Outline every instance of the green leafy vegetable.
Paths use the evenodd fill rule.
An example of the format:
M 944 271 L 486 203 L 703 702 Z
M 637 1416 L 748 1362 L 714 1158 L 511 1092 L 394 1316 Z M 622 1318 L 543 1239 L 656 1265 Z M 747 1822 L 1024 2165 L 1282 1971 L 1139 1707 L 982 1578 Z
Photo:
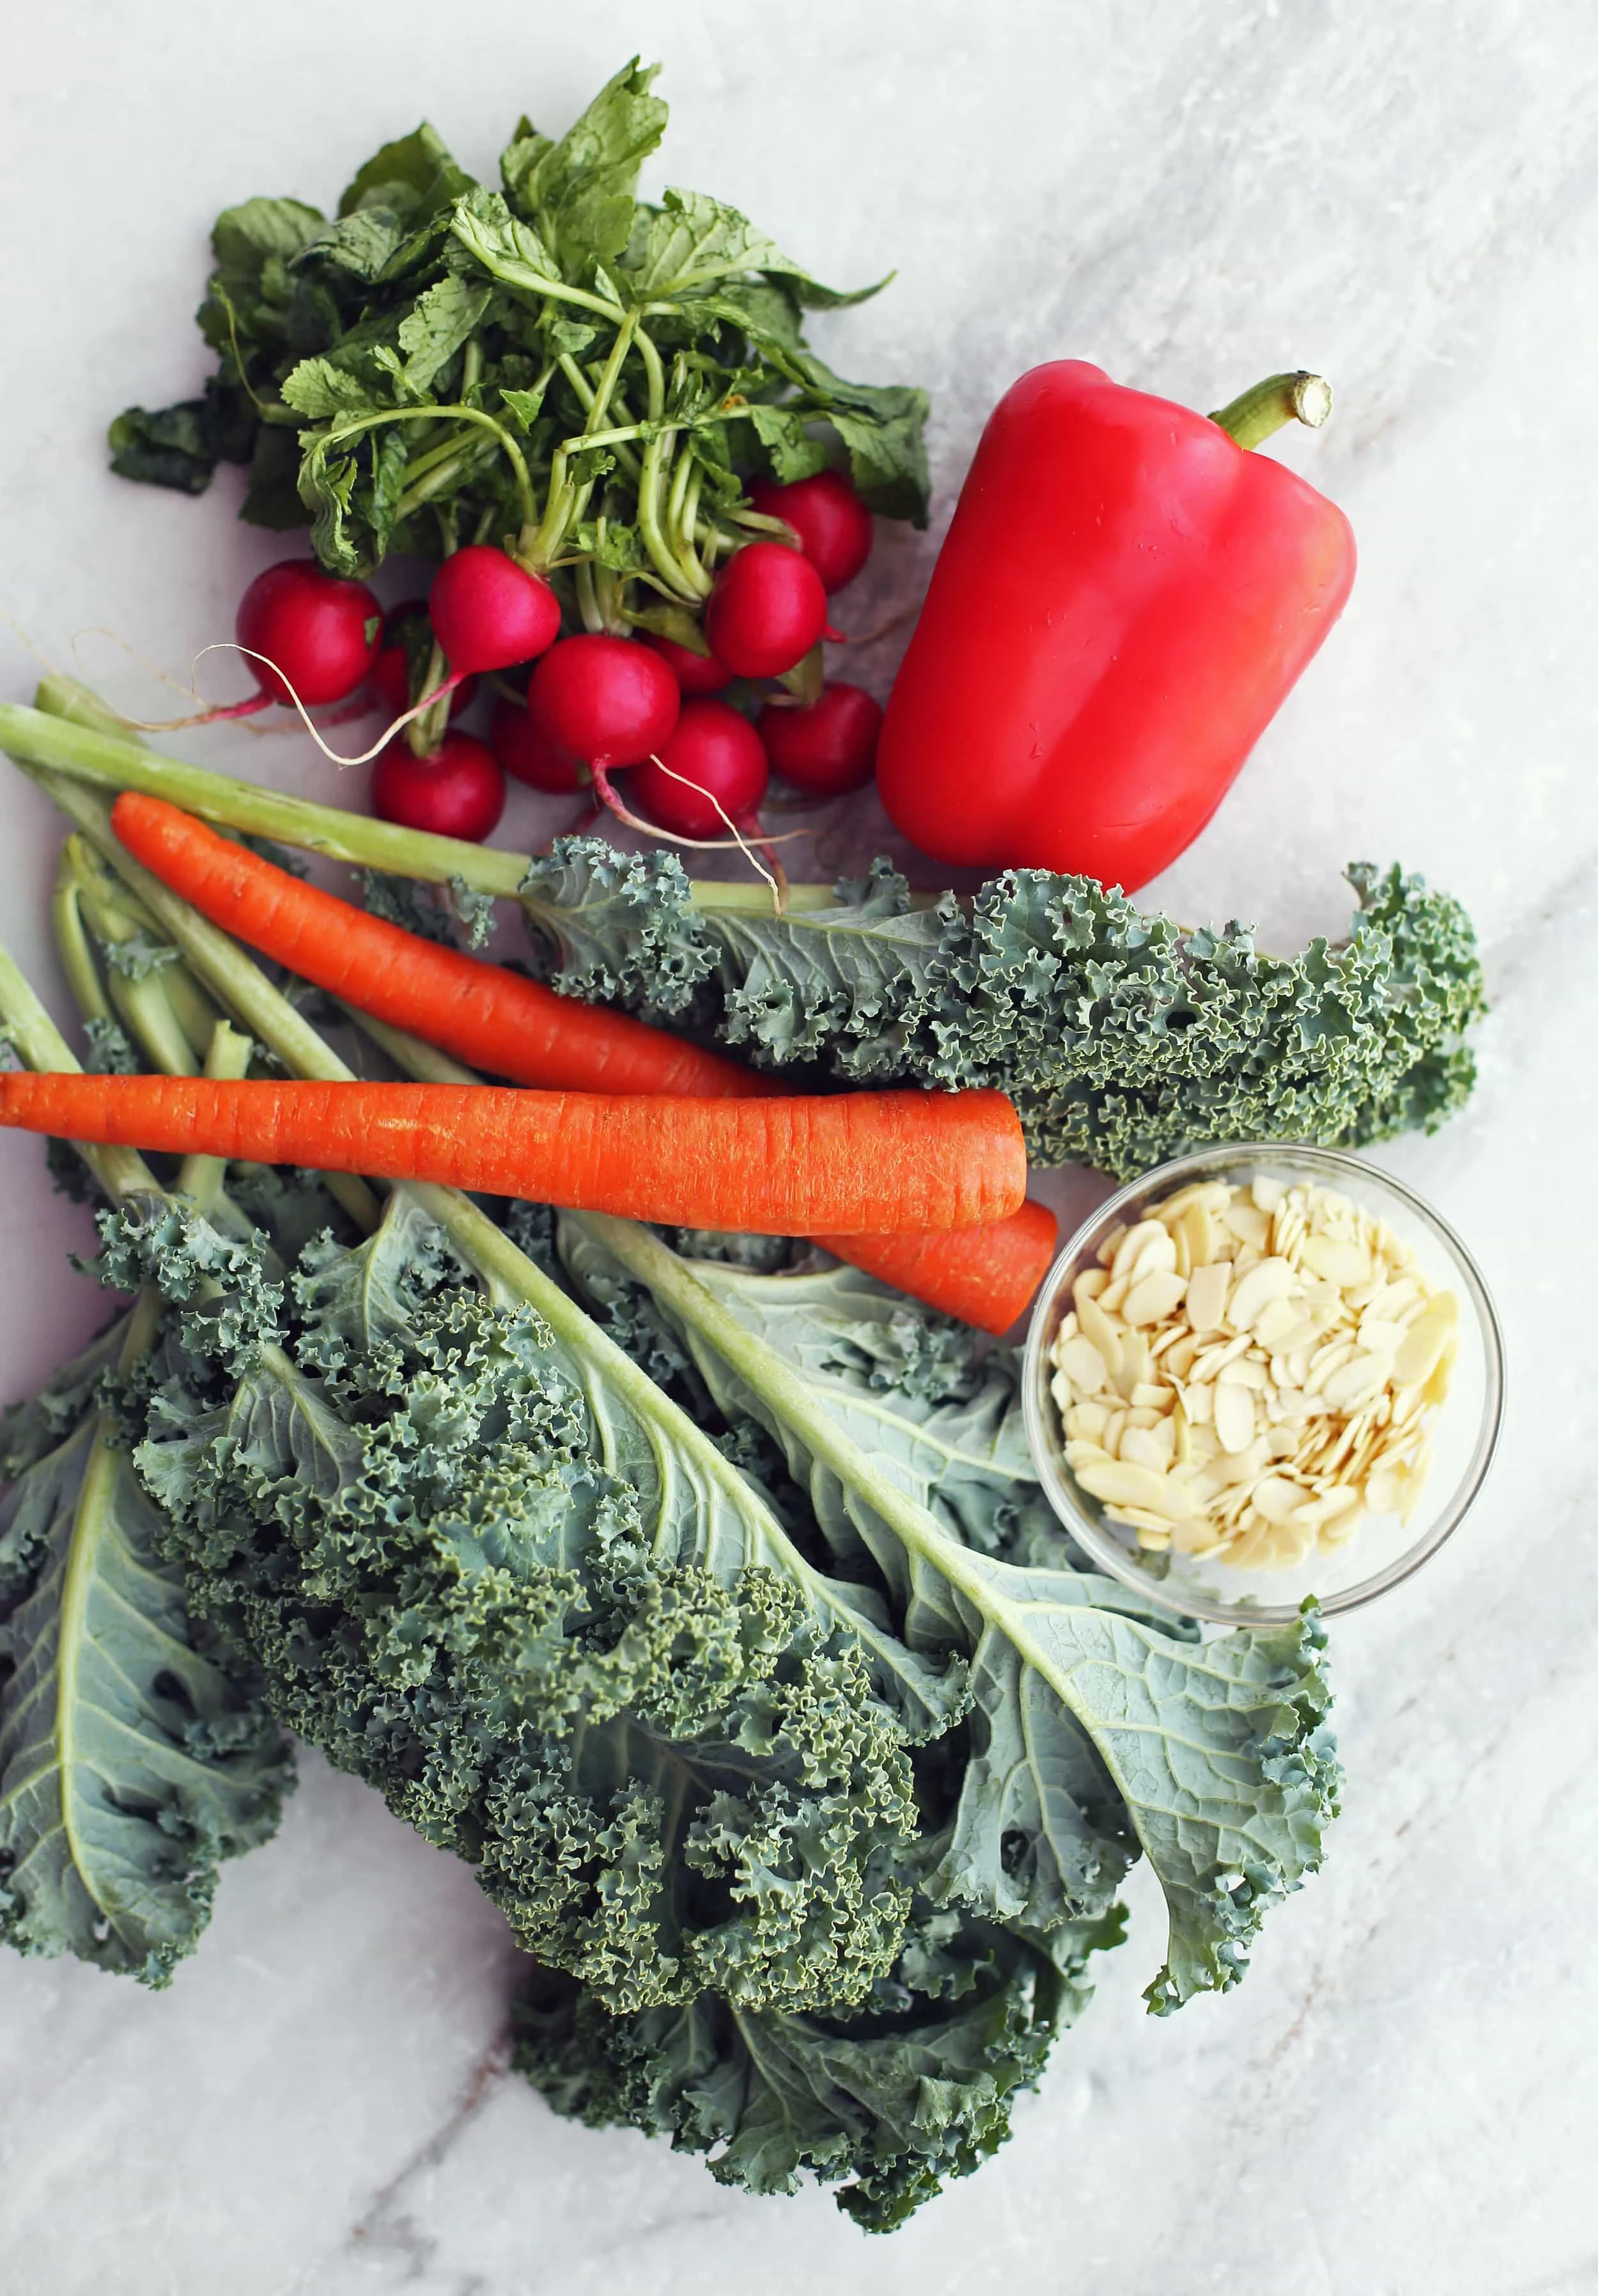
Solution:
M 25 1470 L 0 1506 L 0 1934 L 29 1953 L 61 1952 L 162 1985 L 209 1920 L 217 1861 L 254 1846 L 273 1833 L 291 1771 L 280 1736 L 253 1695 L 250 1675 L 193 1629 L 178 1572 L 160 1559 L 160 1524 L 109 1423 L 92 1409 L 61 1444 Z
M 1339 1772 L 1322 1726 L 1329 1702 L 1319 1659 L 1325 1637 L 1312 1617 L 1291 1628 L 1184 1645 L 1149 1622 L 1135 1595 L 1078 1571 L 1017 1564 L 952 1536 L 960 1510 L 1022 1480 L 1013 1398 L 995 1425 L 1001 1390 L 974 1418 L 967 1403 L 871 1385 L 843 1316 L 783 1296 L 797 1282 L 713 1263 L 691 1270 L 645 1230 L 594 1215 L 561 1219 L 567 1259 L 579 1276 L 607 1251 L 679 1329 L 712 1398 L 729 1415 L 754 1417 L 780 1445 L 796 1481 L 807 1488 L 818 1528 L 841 1562 L 867 1554 L 889 1586 L 913 1648 L 969 1656 L 973 1689 L 972 1747 L 948 1855 L 925 1884 L 929 1895 L 1046 1930 L 1063 1918 L 1102 1915 L 1138 1847 L 1148 1856 L 1171 1908 L 1169 1957 L 1148 1993 L 1158 2010 L 1235 1983 L 1262 1912 L 1319 1864 L 1321 1823 L 1335 1810 Z
M 264 1666 L 279 1716 L 374 1783 L 427 1837 L 470 1856 L 529 1947 L 580 1976 L 619 2009 L 690 1997 L 705 1988 L 797 2006 L 856 1998 L 898 1953 L 907 1893 L 893 1874 L 893 1845 L 915 1831 L 908 1746 L 942 1726 L 964 1699 L 960 1669 L 905 1651 L 874 1603 L 807 1564 L 758 1489 L 486 1221 L 496 1306 L 411 1196 L 397 1191 L 378 1234 L 363 1246 L 311 1245 L 286 1295 L 254 1270 L 224 1309 L 168 1332 L 140 1466 L 190 1567 L 191 1601 Z M 111 1267 L 181 1297 L 194 1249 L 192 1229 L 148 1231 L 126 1215 L 111 1236 Z M 568 1328 L 566 1343 L 527 1304 L 536 1297 Z
M 1090 1952 L 1119 1942 L 1121 1916 L 1060 1927 L 1045 1941 L 922 1906 L 897 1970 L 869 2014 L 856 2021 L 737 2008 L 712 1998 L 625 2019 L 606 2015 L 591 1996 L 540 1971 L 529 1979 L 517 2006 L 515 2065 L 561 2112 L 593 2126 L 627 2125 L 705 2154 L 718 2182 L 767 2194 L 796 2192 L 804 2171 L 843 2184 L 837 2203 L 868 2232 L 892 2231 L 949 2178 L 971 2174 L 1007 2136 L 1014 2095 L 1036 2084 L 1053 2040 L 1091 1997 L 1085 1970 Z
M 1336 1783 L 1315 1628 L 1201 1644 L 1156 1628 L 1135 1595 L 1090 1576 L 1041 1505 L 1020 1430 L 1015 1358 L 850 1270 L 797 1267 L 792 1246 L 680 1237 L 692 1261 L 633 1225 L 509 1207 L 503 1226 L 447 1190 L 397 1189 L 366 1242 L 313 1235 L 294 1265 L 168 1200 L 137 1195 L 104 1222 L 106 1279 L 165 1303 L 155 1349 L 118 1400 L 188 1612 L 259 1668 L 274 1712 L 372 1783 L 429 1838 L 465 1856 L 545 1968 L 523 2005 L 519 2062 L 562 2110 L 667 2132 L 728 2182 L 770 2193 L 819 2174 L 865 2227 L 886 2230 L 1003 2141 L 1012 2104 L 1086 1997 L 1087 1956 L 1120 1938 L 1119 1877 L 1143 1853 L 1167 1891 L 1172 1932 L 1153 2006 L 1235 1982 L 1262 1909 L 1314 1867 Z M 343 1072 L 301 1018 L 226 939 L 167 899 L 159 922 L 205 983 L 299 1073 Z M 551 1274 L 553 1247 L 592 1316 Z
M 521 898 L 549 968 L 563 992 L 629 1004 L 660 1021 L 704 1024 L 765 1065 L 821 1062 L 850 1082 L 998 1086 L 1015 1101 L 1035 1162 L 1084 1161 L 1126 1178 L 1203 1142 L 1292 1137 L 1350 1146 L 1438 1124 L 1465 1103 L 1476 1074 L 1464 1033 L 1486 1003 L 1474 933 L 1460 904 L 1415 877 L 1357 864 L 1347 872 L 1360 901 L 1345 943 L 1316 941 L 1294 959 L 1265 955 L 1242 925 L 1188 931 L 1087 880 L 1020 870 L 994 878 L 967 903 L 950 894 L 920 906 L 888 863 L 836 889 L 836 906 L 765 914 L 701 905 L 676 856 L 619 857 L 595 839 L 563 839 L 530 865 Z
M 220 363 L 202 398 L 154 414 L 133 407 L 112 425 L 113 466 L 126 475 L 198 493 L 221 458 L 252 463 L 244 516 L 272 525 L 309 521 L 316 551 L 335 571 L 365 574 L 393 549 L 441 555 L 463 539 L 506 537 L 525 565 L 548 574 L 587 627 L 646 626 L 664 607 L 696 619 L 717 556 L 749 537 L 747 484 L 766 472 L 785 479 L 842 458 L 874 509 L 926 521 L 925 394 L 907 386 L 859 386 L 839 378 L 805 347 L 802 314 L 860 299 L 820 284 L 737 210 L 704 194 L 671 189 L 658 206 L 636 199 L 637 171 L 663 135 L 668 111 L 634 59 L 558 140 L 521 121 L 501 159 L 502 191 L 473 183 L 425 123 L 359 168 L 332 222 L 294 200 L 252 199 L 217 219 L 215 270 L 199 321 Z

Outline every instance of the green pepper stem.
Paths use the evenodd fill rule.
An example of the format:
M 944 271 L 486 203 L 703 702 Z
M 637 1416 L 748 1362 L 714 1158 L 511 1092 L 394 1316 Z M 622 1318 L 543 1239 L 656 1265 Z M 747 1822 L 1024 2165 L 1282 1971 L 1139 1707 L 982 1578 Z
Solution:
M 1253 449 L 1290 422 L 1297 421 L 1313 429 L 1325 423 L 1333 406 L 1332 386 L 1325 378 L 1307 370 L 1274 374 L 1251 388 L 1209 417 L 1242 448 Z

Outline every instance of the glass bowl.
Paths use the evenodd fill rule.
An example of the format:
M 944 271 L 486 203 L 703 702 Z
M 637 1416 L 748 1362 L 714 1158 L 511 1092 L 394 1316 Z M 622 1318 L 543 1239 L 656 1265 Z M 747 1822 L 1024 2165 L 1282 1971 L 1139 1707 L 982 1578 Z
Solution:
M 1094 1564 L 1169 1613 L 1226 1625 L 1259 1627 L 1287 1622 L 1311 1595 L 1326 1614 L 1350 1610 L 1405 1579 L 1439 1548 L 1470 1508 L 1486 1478 L 1498 1438 L 1504 1408 L 1503 1341 L 1494 1307 L 1477 1266 L 1452 1230 L 1412 1191 L 1365 1160 L 1340 1152 L 1292 1145 L 1209 1147 L 1167 1162 L 1119 1192 L 1078 1230 L 1054 1264 L 1037 1297 L 1027 1345 L 1022 1383 L 1028 1436 L 1044 1491 L 1067 1529 Z M 1246 1569 L 1201 1555 L 1141 1551 L 1135 1530 L 1106 1518 L 1099 1502 L 1080 1486 L 1067 1463 L 1061 1415 L 1053 1394 L 1051 1351 L 1079 1273 L 1098 1265 L 1099 1249 L 1115 1227 L 1135 1224 L 1149 1207 L 1196 1181 L 1213 1180 L 1247 1186 L 1262 1177 L 1284 1185 L 1318 1184 L 1348 1197 L 1389 1226 L 1413 1250 L 1422 1272 L 1435 1288 L 1453 1291 L 1459 1303 L 1458 1349 L 1448 1392 L 1431 1419 L 1434 1450 L 1430 1469 L 1407 1524 L 1395 1515 L 1367 1515 L 1343 1545 L 1316 1546 L 1300 1562 L 1279 1570 Z

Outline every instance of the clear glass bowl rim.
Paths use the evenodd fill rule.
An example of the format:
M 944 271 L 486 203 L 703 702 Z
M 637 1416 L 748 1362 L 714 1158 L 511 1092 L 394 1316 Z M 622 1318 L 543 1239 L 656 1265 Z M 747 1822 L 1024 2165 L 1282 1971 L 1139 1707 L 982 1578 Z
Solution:
M 1055 1409 L 1049 1389 L 1045 1336 L 1052 1309 L 1067 1276 L 1132 1203 L 1154 1193 L 1166 1193 L 1217 1168 L 1285 1161 L 1310 1168 L 1356 1194 L 1359 1181 L 1373 1181 L 1397 1197 L 1452 1253 L 1479 1326 L 1483 1353 L 1483 1409 L 1471 1454 L 1452 1494 L 1425 1533 L 1384 1568 L 1356 1584 L 1319 1598 L 1320 1611 L 1327 1617 L 1359 1607 L 1407 1579 L 1443 1546 L 1475 1502 L 1489 1471 L 1504 1423 L 1505 1377 L 1502 1328 L 1489 1292 L 1476 1261 L 1449 1224 L 1411 1187 L 1378 1165 L 1348 1152 L 1292 1142 L 1220 1144 L 1188 1152 L 1128 1182 L 1077 1228 L 1058 1255 L 1036 1299 L 1025 1350 L 1022 1382 L 1026 1433 L 1043 1489 L 1056 1514 L 1094 1563 L 1168 1614 L 1225 1626 L 1262 1628 L 1291 1622 L 1299 1616 L 1299 1603 L 1227 1603 L 1191 1597 L 1180 1601 L 1135 1567 L 1124 1550 L 1081 1510 L 1060 1469 L 1060 1440 L 1047 1415 Z

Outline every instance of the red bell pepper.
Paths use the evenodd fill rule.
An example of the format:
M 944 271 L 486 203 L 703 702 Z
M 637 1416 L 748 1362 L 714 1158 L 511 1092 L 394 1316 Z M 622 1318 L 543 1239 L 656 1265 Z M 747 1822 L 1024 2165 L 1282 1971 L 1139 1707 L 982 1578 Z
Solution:
M 1173 861 L 1207 824 L 1262 732 L 1326 636 L 1347 598 L 1356 568 L 1353 534 L 1344 513 L 1280 463 L 1247 451 L 1286 420 L 1323 421 L 1331 392 L 1317 376 L 1275 376 L 1211 418 L 1115 383 L 1089 364 L 1063 360 L 1033 369 L 1006 393 L 987 423 L 887 709 L 876 769 L 882 800 L 897 828 L 936 859 L 979 867 L 1037 865 L 1135 889 Z

